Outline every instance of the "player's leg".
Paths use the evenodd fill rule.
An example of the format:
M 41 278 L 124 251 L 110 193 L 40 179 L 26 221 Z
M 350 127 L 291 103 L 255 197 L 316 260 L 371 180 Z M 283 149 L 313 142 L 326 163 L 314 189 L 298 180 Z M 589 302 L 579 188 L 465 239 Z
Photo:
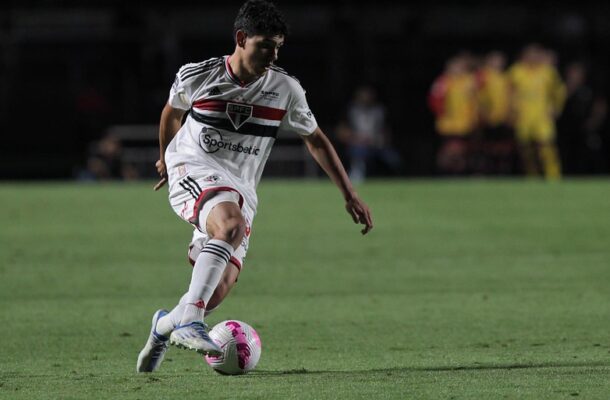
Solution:
M 549 119 L 540 120 L 536 135 L 537 146 L 539 158 L 541 163 L 545 178 L 549 180 L 558 180 L 561 176 L 561 165 L 559 156 L 555 142 L 555 131 L 553 121 Z
M 206 306 L 220 281 L 226 267 L 235 251 L 239 246 L 245 233 L 246 223 L 239 206 L 236 202 L 224 201 L 214 206 L 205 220 L 207 233 L 210 238 L 196 259 L 193 269 L 193 273 L 186 300 L 187 304 L 180 324 L 186 324 L 203 319 Z
M 222 277 L 207 305 L 205 312 L 205 317 L 216 309 L 226 297 L 236 282 L 241 269 L 237 266 L 238 261 L 230 261 L 225 269 Z M 185 293 L 180 300 L 179 304 L 174 307 L 170 312 L 160 317 L 156 325 L 156 332 L 164 337 L 168 337 L 175 328 L 180 325 L 185 306 L 187 302 L 188 293 Z
M 205 314 L 206 316 L 219 306 L 222 301 L 228 294 L 237 280 L 246 255 L 246 251 L 249 241 L 250 228 L 246 228 L 246 236 L 235 252 L 228 265 L 225 269 L 223 275 L 212 296 L 206 308 Z M 156 329 L 161 334 L 165 336 L 169 336 L 175 327 L 179 325 L 183 314 L 186 301 L 187 293 L 180 300 L 179 304 L 169 313 L 159 319 Z M 210 238 L 196 228 L 193 233 L 192 240 L 188 248 L 188 260 L 192 267 L 194 267 L 196 260 L 204 247 Z M 247 216 L 247 221 L 252 221 L 252 213 L 246 206 L 242 210 Z
M 349 176 L 351 181 L 355 183 L 359 183 L 363 181 L 366 177 L 368 149 L 364 146 L 360 145 L 350 145 L 348 150 L 349 154 L 350 160 Z
M 205 202 L 199 214 L 198 219 L 199 228 L 205 227 L 205 232 L 210 238 L 195 261 L 189 289 L 184 298 L 184 311 L 179 324 L 171 334 L 170 343 L 182 348 L 190 349 L 201 353 L 214 355 L 220 353 L 220 349 L 207 335 L 203 322 L 206 306 L 209 302 L 220 281 L 226 267 L 236 248 L 240 245 L 246 229 L 246 223 L 239 204 L 240 195 L 231 191 L 220 191 Z
M 538 166 L 537 153 L 532 136 L 532 129 L 530 121 L 526 120 L 521 120 L 517 122 L 515 129 L 516 140 L 518 145 L 520 160 L 521 160 L 523 172 L 528 176 L 538 176 Z
M 439 171 L 444 174 L 453 175 L 463 174 L 466 170 L 467 166 L 467 148 L 463 139 L 458 137 L 450 136 L 441 136 L 442 144 L 437 154 L 437 158 L 436 160 Z
M 239 275 L 240 271 L 239 267 L 234 263 L 230 261 L 225 269 L 222 277 L 213 294 L 209 301 L 205 311 L 205 317 L 211 313 L 220 306 L 220 305 L 229 293 L 235 284 Z
M 554 143 L 550 142 L 539 144 L 539 153 L 543 168 L 545 178 L 549 180 L 556 180 L 561 178 L 561 167 L 558 152 L 556 147 Z
M 174 190 L 170 192 L 170 201 L 176 213 L 188 222 L 205 227 L 207 219 L 213 208 L 220 203 L 234 203 L 233 212 L 241 207 L 243 200 L 239 194 L 230 188 L 206 187 L 206 181 L 195 182 L 191 177 L 187 176 L 183 179 L 184 185 L 174 185 Z M 191 296 L 190 290 L 182 298 L 177 306 L 169 314 L 164 310 L 157 311 L 153 317 L 153 322 L 147 343 L 138 358 L 137 371 L 142 372 L 151 372 L 157 369 L 162 360 L 173 330 L 181 321 L 186 307 Z M 206 332 L 203 317 L 181 333 L 190 332 L 189 336 L 199 337 L 197 351 L 212 354 L 219 353 L 220 349 L 209 337 Z M 238 244 L 238 235 L 231 235 L 231 231 L 220 221 L 214 225 L 220 233 L 224 233 L 224 238 L 233 236 L 234 241 L 225 246 L 230 253 L 233 249 L 232 244 Z M 221 254 L 225 259 L 225 253 L 216 247 L 216 255 Z M 225 269 L 227 262 L 218 268 L 222 274 Z M 221 286 L 220 290 L 225 294 L 229 292 Z M 220 206 L 219 211 L 226 207 Z M 222 281 L 230 282 L 229 278 Z M 211 245 L 210 250 L 215 249 Z M 208 244 L 207 238 L 204 243 Z M 222 242 L 227 243 L 227 239 Z

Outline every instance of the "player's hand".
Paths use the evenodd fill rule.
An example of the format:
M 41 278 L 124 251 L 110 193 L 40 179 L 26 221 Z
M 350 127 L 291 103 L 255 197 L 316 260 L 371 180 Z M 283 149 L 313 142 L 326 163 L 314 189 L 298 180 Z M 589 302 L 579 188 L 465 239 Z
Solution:
M 356 224 L 362 224 L 366 226 L 360 231 L 363 235 L 369 232 L 373 227 L 372 216 L 369 208 L 359 197 L 355 196 L 346 202 L 346 209 L 351 216 Z
M 167 174 L 165 162 L 163 160 L 159 159 L 156 163 L 155 165 L 159 174 L 161 177 L 160 181 L 155 185 L 153 189 L 156 191 L 163 187 L 167 181 Z

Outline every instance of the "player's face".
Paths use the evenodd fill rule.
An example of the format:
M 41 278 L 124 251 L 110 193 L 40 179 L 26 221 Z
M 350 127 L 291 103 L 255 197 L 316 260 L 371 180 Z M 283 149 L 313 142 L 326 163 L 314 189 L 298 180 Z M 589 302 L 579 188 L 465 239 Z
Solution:
M 244 49 L 244 58 L 250 70 L 257 75 L 263 74 L 277 59 L 279 48 L 284 44 L 284 37 L 280 35 L 273 36 L 255 35 L 246 38 Z

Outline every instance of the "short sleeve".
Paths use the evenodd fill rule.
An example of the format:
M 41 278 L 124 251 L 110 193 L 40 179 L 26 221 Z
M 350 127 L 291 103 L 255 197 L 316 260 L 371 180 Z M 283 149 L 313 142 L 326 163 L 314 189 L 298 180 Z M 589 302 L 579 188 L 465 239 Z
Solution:
M 280 126 L 280 130 L 284 131 L 293 132 L 303 136 L 307 136 L 313 133 L 317 127 L 317 122 L 307 103 L 305 92 L 301 86 L 297 84 L 292 91 L 292 97 L 289 103 L 287 111 Z
M 188 83 L 181 79 L 181 72 L 190 65 L 184 65 L 176 75 L 174 82 L 170 90 L 168 102 L 172 107 L 179 109 L 185 110 L 189 110 L 191 106 L 192 89 Z

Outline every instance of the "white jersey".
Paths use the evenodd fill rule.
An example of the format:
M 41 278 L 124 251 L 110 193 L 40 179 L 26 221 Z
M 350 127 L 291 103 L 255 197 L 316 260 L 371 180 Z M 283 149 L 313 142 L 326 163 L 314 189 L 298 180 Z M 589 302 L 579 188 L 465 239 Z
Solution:
M 170 188 L 170 201 L 173 186 L 186 174 L 197 175 L 197 170 L 216 170 L 228 175 L 227 180 L 239 190 L 253 208 L 257 206 L 256 188 L 276 137 L 282 131 L 288 131 L 303 135 L 309 135 L 316 129 L 317 123 L 307 104 L 305 92 L 297 80 L 278 67 L 273 66 L 257 80 L 244 85 L 232 72 L 229 62 L 229 55 L 193 64 L 187 64 L 181 67 L 171 88 L 168 102 L 172 107 L 189 111 L 186 121 L 168 146 L 165 155 Z

